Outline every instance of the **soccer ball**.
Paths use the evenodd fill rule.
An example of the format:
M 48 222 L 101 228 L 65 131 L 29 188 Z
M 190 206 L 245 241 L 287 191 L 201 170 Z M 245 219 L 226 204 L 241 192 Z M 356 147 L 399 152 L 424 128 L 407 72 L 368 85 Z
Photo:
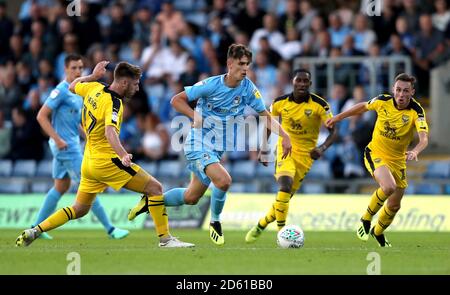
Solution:
M 277 244 L 282 248 L 300 248 L 304 246 L 304 239 L 305 239 L 303 231 L 299 226 L 295 225 L 286 225 L 278 232 L 277 237 Z

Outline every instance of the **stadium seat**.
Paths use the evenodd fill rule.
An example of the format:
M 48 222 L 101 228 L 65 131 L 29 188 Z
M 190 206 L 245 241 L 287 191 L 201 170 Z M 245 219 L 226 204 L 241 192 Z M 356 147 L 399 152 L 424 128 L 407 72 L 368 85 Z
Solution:
M 157 177 L 168 179 L 177 180 L 180 176 L 181 172 L 180 171 L 182 168 L 179 161 L 177 160 L 164 160 L 159 162 Z
M 246 181 L 253 179 L 255 175 L 256 165 L 255 161 L 251 160 L 243 160 L 245 161 L 240 161 L 234 162 L 231 166 L 231 174 L 232 178 L 239 181 L 239 180 Z
M 262 178 L 273 179 L 274 177 L 275 168 L 273 163 L 269 163 L 267 167 L 259 163 L 257 163 L 256 166 L 256 175 L 258 178 Z
M 32 160 L 17 160 L 14 164 L 12 175 L 13 176 L 33 177 L 35 175 L 37 166 L 36 161 Z
M 52 177 L 52 168 L 53 170 L 52 160 L 42 160 L 38 163 L 37 167 L 36 176 L 43 177 Z
M 51 181 L 38 181 L 34 182 L 34 180 L 31 184 L 31 192 L 34 193 L 41 193 L 46 194 L 53 185 L 53 182 Z
M 153 176 L 155 176 L 157 173 L 157 163 L 155 162 L 141 161 L 137 161 L 136 164 L 138 164 L 140 167 Z
M 26 179 L 22 178 L 10 178 L 8 179 L 3 179 L 6 181 L 0 183 L 0 193 L 7 194 L 7 193 L 14 194 L 19 194 L 26 193 L 29 191 L 28 187 L 28 183 Z
M 315 183 L 304 183 L 301 189 L 302 193 L 307 194 L 322 194 L 326 193 L 326 190 L 323 184 Z
M 446 184 L 448 185 L 445 185 L 445 192 L 444 193 L 448 195 L 450 195 L 450 184 Z
M 441 186 L 437 184 L 429 183 L 423 183 L 416 185 L 415 193 L 417 194 L 421 194 L 434 195 L 442 194 Z
M 331 179 L 332 177 L 331 171 L 330 164 L 328 161 L 322 160 L 318 160 L 316 161 L 315 161 L 310 170 L 307 174 L 306 179 L 320 179 L 324 180 Z
M 0 160 L 0 177 L 7 177 L 11 176 L 12 171 L 13 167 L 13 164 L 11 160 Z
M 235 182 L 237 183 L 232 183 L 231 188 L 230 186 L 229 192 L 236 193 L 257 193 L 259 190 L 258 184 L 254 182 L 244 183 L 246 182 Z
M 424 178 L 430 179 L 431 178 L 450 178 L 450 163 L 447 161 L 443 161 L 441 162 L 431 162 L 427 167 L 427 169 L 424 175 Z

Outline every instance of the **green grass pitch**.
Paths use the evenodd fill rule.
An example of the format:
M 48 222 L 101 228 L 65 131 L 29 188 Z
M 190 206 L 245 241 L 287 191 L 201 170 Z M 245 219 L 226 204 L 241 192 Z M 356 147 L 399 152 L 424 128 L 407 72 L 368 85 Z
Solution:
M 353 232 L 306 232 L 305 246 L 300 249 L 279 249 L 276 244 L 275 232 L 265 232 L 256 243 L 248 245 L 244 240 L 245 232 L 225 231 L 226 243 L 223 247 L 218 247 L 211 243 L 207 231 L 174 229 L 171 233 L 183 240 L 195 243 L 196 247 L 192 249 L 158 249 L 154 230 L 133 230 L 125 240 L 110 240 L 102 230 L 57 230 L 50 233 L 55 237 L 52 241 L 36 240 L 29 248 L 15 248 L 14 241 L 21 230 L 1 230 L 0 235 L 0 251 L 1 261 L 0 274 L 65 274 L 69 263 L 66 256 L 71 252 L 79 252 L 81 259 L 81 274 L 175 274 L 182 275 L 205 274 L 251 274 L 255 275 L 270 274 L 359 274 L 364 275 L 372 259 L 368 260 L 369 252 L 379 253 L 381 274 L 450 274 L 450 235 L 446 233 L 419 233 L 399 232 L 387 233 L 394 248 L 380 249 L 372 238 L 366 244 L 359 241 Z

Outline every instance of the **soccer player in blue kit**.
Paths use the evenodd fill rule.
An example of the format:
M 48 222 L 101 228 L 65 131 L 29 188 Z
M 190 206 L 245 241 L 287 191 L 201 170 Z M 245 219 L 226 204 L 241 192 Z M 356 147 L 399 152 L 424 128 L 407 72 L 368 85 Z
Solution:
M 53 213 L 61 196 L 69 189 L 72 180 L 79 182 L 81 173 L 82 155 L 79 136 L 83 101 L 81 97 L 69 91 L 69 86 L 72 81 L 81 76 L 81 72 L 83 67 L 82 57 L 78 55 L 73 54 L 66 56 L 64 61 L 65 69 L 65 80 L 61 81 L 52 91 L 37 115 L 37 119 L 42 128 L 49 136 L 49 144 L 53 157 L 53 167 L 52 176 L 54 180 L 54 186 L 49 190 L 35 222 L 32 227 L 39 224 Z M 114 227 L 111 223 L 105 211 L 98 198 L 97 198 L 92 206 L 92 210 L 97 218 L 102 224 L 111 239 L 121 239 L 126 237 L 130 231 Z M 44 239 L 53 239 L 48 233 L 44 232 L 39 236 Z
M 166 206 L 177 206 L 185 204 L 196 204 L 208 188 L 212 181 L 213 185 L 211 196 L 211 209 L 210 238 L 214 244 L 223 245 L 225 241 L 220 220 L 220 215 L 224 206 L 227 191 L 230 187 L 232 180 L 230 175 L 220 163 L 224 151 L 236 149 L 236 132 L 228 135 L 227 122 L 239 122 L 239 118 L 243 118 L 245 106 L 249 106 L 261 116 L 265 117 L 269 129 L 282 137 L 283 159 L 291 153 L 291 144 L 289 136 L 266 109 L 260 93 L 256 86 L 246 77 L 252 58 L 252 53 L 244 45 L 233 44 L 228 48 L 227 59 L 227 74 L 210 77 L 191 86 L 174 96 L 171 101 L 172 106 L 179 112 L 193 120 L 192 127 L 185 141 L 184 148 L 185 155 L 188 162 L 188 167 L 192 172 L 191 182 L 187 188 L 175 188 L 168 191 L 164 194 L 164 202 Z M 129 219 L 131 220 L 141 213 L 148 212 L 145 201 L 143 198 L 130 212 Z M 195 110 L 188 103 L 198 100 Z

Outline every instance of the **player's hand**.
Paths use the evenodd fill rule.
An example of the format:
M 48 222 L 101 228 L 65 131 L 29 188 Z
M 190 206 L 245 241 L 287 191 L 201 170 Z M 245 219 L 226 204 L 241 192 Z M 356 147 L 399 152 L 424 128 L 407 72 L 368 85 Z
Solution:
M 418 161 L 418 152 L 417 152 L 413 150 L 409 151 L 407 151 L 406 154 L 406 160 L 409 161 L 413 160 Z
M 267 151 L 262 151 L 260 150 L 258 154 L 258 160 L 262 165 L 267 167 L 268 166 L 268 162 L 269 152 Z
M 319 159 L 322 155 L 324 151 L 323 147 L 318 147 L 314 148 L 314 149 L 310 151 L 310 157 L 315 160 Z
M 328 128 L 333 128 L 334 126 L 338 121 L 336 118 L 337 117 L 333 117 L 328 119 L 327 119 L 324 124 L 326 124 L 324 125 Z
M 109 61 L 100 61 L 95 67 L 92 73 L 93 76 L 97 79 L 99 79 L 103 77 L 106 72 L 106 67 L 109 63 Z
M 121 160 L 122 164 L 126 167 L 130 167 L 132 162 L 131 161 L 133 157 L 133 155 L 131 154 L 126 154 Z
M 283 151 L 282 158 L 283 159 L 287 158 L 291 153 L 292 149 L 292 147 L 290 139 L 287 135 L 286 137 L 283 137 L 282 142 L 282 147 Z
M 59 150 L 63 150 L 67 148 L 68 145 L 67 144 L 63 139 L 59 139 L 55 141 L 55 143 L 57 147 Z

